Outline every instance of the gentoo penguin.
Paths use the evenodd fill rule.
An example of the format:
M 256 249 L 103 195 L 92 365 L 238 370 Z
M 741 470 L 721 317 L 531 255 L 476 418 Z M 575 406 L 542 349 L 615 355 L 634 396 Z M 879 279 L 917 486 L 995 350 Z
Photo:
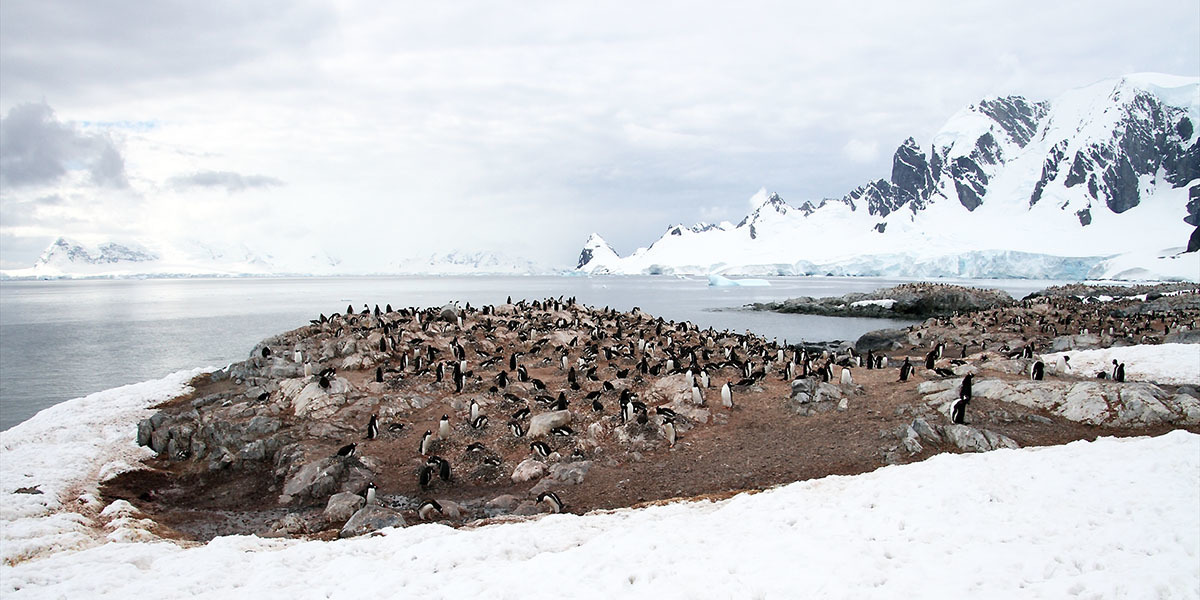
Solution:
M 1114 381 L 1119 382 L 1125 382 L 1125 364 L 1120 362 L 1115 369 L 1114 373 Z
M 951 420 L 953 424 L 965 424 L 965 408 L 970 399 L 961 397 L 954 401 L 951 407 Z
M 376 487 L 374 483 L 370 482 L 367 487 L 366 492 L 366 504 L 371 505 L 375 503 L 376 495 Z
M 382 367 L 377 367 L 375 374 L 375 383 L 383 383 L 383 371 Z
M 727 408 L 731 408 L 734 406 L 731 385 L 728 380 L 722 387 L 720 391 L 723 406 Z
M 263 358 L 269 358 L 271 355 L 271 351 L 269 347 L 264 346 L 262 349 L 261 354 Z
M 510 432 L 511 431 L 515 437 L 523 437 L 525 434 L 525 430 L 522 425 L 522 424 L 516 421 L 514 421 L 509 423 Z
M 497 385 L 500 389 L 506 388 L 508 381 L 508 375 L 506 371 L 500 371 L 497 375 L 495 379 Z
M 301 351 L 297 349 L 294 353 L 294 362 L 298 363 L 302 363 L 303 361 L 303 355 Z
M 474 422 L 480 415 L 480 411 L 478 403 L 476 400 L 472 399 L 470 404 L 469 413 L 469 421 Z
M 925 368 L 929 370 L 934 370 L 937 357 L 937 353 L 936 349 L 931 351 L 926 355 L 925 360 Z
M 542 442 L 534 442 L 530 444 L 530 450 L 542 457 L 548 457 L 551 451 L 548 445 Z
M 1041 361 L 1036 361 L 1032 366 L 1030 371 L 1030 375 L 1032 380 L 1039 381 L 1044 379 L 1044 363 Z
M 322 389 L 327 390 L 330 388 L 331 384 L 327 376 L 322 374 L 319 378 L 318 384 Z
M 554 492 L 544 492 L 538 496 L 537 502 L 540 503 L 544 502 L 548 504 L 553 513 L 561 513 L 564 506 L 562 502 Z
M 676 430 L 673 423 L 670 419 L 664 419 L 662 425 L 664 435 L 668 442 L 670 447 L 674 447 L 676 440 Z
M 704 399 L 700 388 L 694 385 L 691 388 L 691 393 L 693 404 L 700 406 L 704 406 Z
M 1069 355 L 1064 354 L 1059 357 L 1057 361 L 1055 370 L 1056 374 L 1060 376 L 1064 374 L 1070 369 L 1069 360 Z
M 427 464 L 422 466 L 419 472 L 419 486 L 422 490 L 428 488 L 433 475 L 433 468 Z
M 706 389 L 709 387 L 709 376 L 705 370 L 701 370 L 699 378 L 700 380 L 700 387 Z
M 440 516 L 442 513 L 442 506 L 435 500 L 430 500 L 421 504 L 418 509 L 418 515 L 421 520 L 430 520 L 433 516 L 435 512 Z
M 372 415 L 369 420 L 367 427 L 366 439 L 371 440 L 375 439 L 378 435 L 379 428 L 378 427 L 378 422 L 377 415 Z
M 356 448 L 356 443 L 351 443 L 340 448 L 337 452 L 338 456 L 347 457 L 351 457 L 354 455 Z
M 512 418 L 516 420 L 524 419 L 530 416 L 530 410 L 527 406 L 519 409 L 512 414 Z
M 448 415 L 443 415 L 439 423 L 439 439 L 446 440 L 450 438 L 451 432 L 450 423 Z
M 910 361 L 908 357 L 905 357 L 904 363 L 900 366 L 900 382 L 906 382 L 908 378 L 911 374 L 914 368 Z
M 849 385 L 853 384 L 851 369 L 848 367 L 844 367 L 841 371 L 840 381 L 842 385 Z
M 429 455 L 432 447 L 433 436 L 431 431 L 427 430 L 422 437 L 419 446 L 419 454 L 424 455 Z
M 973 374 L 968 374 L 964 376 L 960 389 L 959 396 L 961 398 L 965 398 L 969 401 L 972 397 Z
M 306 362 L 303 366 L 303 374 L 305 378 L 311 377 L 313 373 L 311 363 Z
M 437 456 L 431 456 L 427 461 L 427 465 L 431 468 L 436 468 L 440 479 L 444 481 L 449 481 L 451 476 L 451 467 L 449 461 Z
M 480 415 L 471 421 L 470 426 L 474 429 L 478 430 L 486 427 L 488 420 L 487 416 L 483 415 Z
M 592 410 L 595 412 L 603 412 L 603 405 L 598 398 L 592 400 Z

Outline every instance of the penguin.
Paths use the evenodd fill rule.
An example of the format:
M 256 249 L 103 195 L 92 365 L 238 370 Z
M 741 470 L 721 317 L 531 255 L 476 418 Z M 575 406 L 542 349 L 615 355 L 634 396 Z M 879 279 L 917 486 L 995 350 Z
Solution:
M 439 440 L 448 440 L 451 434 L 451 429 L 448 415 L 443 415 L 439 423 Z
M 366 492 L 366 504 L 371 505 L 375 503 L 376 495 L 376 487 L 374 483 L 370 482 L 367 487 Z
M 442 506 L 435 500 L 430 500 L 421 504 L 418 509 L 418 515 L 421 520 L 430 520 L 433 516 L 435 512 L 440 516 L 442 513 Z
M 424 455 L 430 454 L 433 441 L 433 436 L 431 431 L 427 430 L 422 437 L 419 446 L 419 454 Z
M 937 358 L 937 350 L 933 349 L 927 354 L 925 358 L 925 368 L 929 370 L 934 370 Z
M 1119 382 L 1125 382 L 1125 363 L 1120 363 L 1115 370 L 1114 381 Z
M 568 437 L 575 434 L 574 430 L 567 426 L 554 427 L 556 428 L 551 429 L 551 434 L 557 436 L 564 437 Z
M 422 490 L 428 488 L 433 475 L 433 469 L 427 464 L 422 466 L 419 472 L 419 486 Z
M 500 371 L 497 375 L 495 379 L 497 386 L 502 389 L 506 388 L 508 381 L 508 375 L 506 371 Z
M 704 398 L 702 394 L 701 389 L 697 386 L 693 385 L 691 388 L 691 393 L 693 404 L 700 406 L 704 406 Z
M 342 457 L 346 457 L 348 458 L 354 456 L 356 448 L 356 443 L 352 443 L 342 447 L 337 451 L 337 455 Z
M 264 358 L 269 358 L 271 355 L 271 351 L 269 347 L 264 346 L 261 352 L 261 356 Z
M 595 412 L 603 412 L 603 405 L 600 400 L 597 398 L 592 400 L 592 410 Z
M 515 420 L 519 420 L 524 419 L 530 416 L 530 409 L 527 407 L 523 407 L 512 414 L 512 418 Z
M 1031 368 L 1030 372 L 1031 380 L 1040 381 L 1044 379 L 1044 363 L 1039 360 L 1034 363 Z
M 972 399 L 973 374 L 966 374 L 964 377 L 960 387 L 959 397 L 967 399 L 968 401 Z
M 664 435 L 672 449 L 675 446 L 677 433 L 673 422 L 669 419 L 664 419 L 662 425 Z
M 530 444 L 530 450 L 542 457 L 548 457 L 551 451 L 548 445 L 542 442 L 534 442 Z
M 303 368 L 303 374 L 305 378 L 311 377 L 313 375 L 311 363 L 304 363 Z
M 722 387 L 720 391 L 723 406 L 730 409 L 734 406 L 732 391 L 730 382 L 728 380 Z
M 953 424 L 965 424 L 965 408 L 970 399 L 961 397 L 954 401 L 951 407 L 951 420 Z
M 375 383 L 383 383 L 383 371 L 382 367 L 377 367 L 375 374 Z
M 427 466 L 438 469 L 438 478 L 444 481 L 449 481 L 451 476 L 451 467 L 449 461 L 437 456 L 431 456 L 427 461 Z
M 554 492 L 544 492 L 538 496 L 537 500 L 538 504 L 544 502 L 548 504 L 553 513 L 561 513 L 564 507 L 563 503 Z
M 322 389 L 327 390 L 330 388 L 331 384 L 329 380 L 326 375 L 321 374 L 319 378 L 318 384 Z
M 377 415 L 371 415 L 367 427 L 366 439 L 371 440 L 375 439 L 378 435 L 379 432 Z
M 523 437 L 525 434 L 525 430 L 520 422 L 514 421 L 509 423 L 510 432 L 511 431 L 515 437 Z
M 914 368 L 910 361 L 908 357 L 905 357 L 904 363 L 900 366 L 900 382 L 906 382 L 908 378 L 912 373 Z
M 1061 376 L 1067 372 L 1070 368 L 1069 359 L 1069 355 L 1064 354 L 1059 357 L 1057 361 L 1055 370 L 1056 374 Z
M 472 428 L 477 430 L 485 428 L 488 422 L 488 418 L 484 415 L 480 415 L 471 421 L 470 425 Z
M 853 381 L 850 367 L 845 367 L 841 370 L 840 381 L 842 385 L 852 385 Z
M 478 403 L 476 400 L 472 399 L 470 404 L 469 413 L 469 421 L 473 423 L 480 415 L 480 411 Z

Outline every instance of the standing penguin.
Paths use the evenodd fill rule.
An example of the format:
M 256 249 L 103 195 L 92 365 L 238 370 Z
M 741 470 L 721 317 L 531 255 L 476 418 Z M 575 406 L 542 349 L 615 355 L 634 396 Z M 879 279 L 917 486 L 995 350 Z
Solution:
M 965 398 L 969 401 L 972 397 L 973 374 L 968 374 L 964 376 L 960 389 L 959 396 L 961 398 Z
M 954 401 L 951 407 L 951 420 L 953 424 L 965 424 L 965 409 L 970 399 L 961 397 Z
M 937 358 L 937 350 L 936 348 L 928 353 L 925 358 L 925 368 L 929 370 L 934 370 Z
M 914 368 L 910 361 L 908 357 L 905 357 L 904 363 L 900 366 L 900 382 L 906 382 L 908 378 L 912 373 Z
M 371 505 L 375 503 L 376 495 L 376 487 L 374 483 L 370 482 L 367 487 L 366 492 L 366 504 Z
M 844 367 L 841 372 L 840 380 L 842 385 L 852 385 L 853 381 L 850 367 Z
M 480 415 L 480 411 L 478 403 L 475 399 L 472 399 L 470 404 L 469 413 L 469 421 L 474 422 Z
M 691 392 L 693 404 L 700 406 L 704 406 L 704 399 L 701 390 L 698 386 L 693 385 L 691 388 Z
M 418 515 L 421 520 L 430 520 L 433 516 L 435 512 L 440 515 L 442 512 L 442 506 L 435 500 L 430 500 L 421 504 L 418 509 Z
M 1058 359 L 1056 364 L 1055 373 L 1060 376 L 1065 374 L 1070 368 L 1069 360 L 1069 356 L 1063 353 Z
M 669 446 L 673 448 L 676 442 L 676 430 L 673 421 L 669 419 L 664 419 L 662 425 L 664 435 L 668 441 Z
M 382 367 L 377 367 L 375 374 L 375 382 L 379 383 L 383 383 L 383 371 Z
M 734 406 L 731 386 L 728 380 L 722 387 L 720 392 L 723 406 L 730 409 Z
M 1120 362 L 1117 366 L 1114 372 L 1114 381 L 1119 382 L 1125 382 L 1125 364 Z
M 443 415 L 439 423 L 439 439 L 444 440 L 450 439 L 451 431 L 450 423 L 448 415 Z
M 419 454 L 424 455 L 429 455 L 432 448 L 433 436 L 431 431 L 427 430 L 422 437 L 419 446 Z
M 375 439 L 378 435 L 378 422 L 377 415 L 372 414 L 370 418 L 367 427 L 366 439 L 371 440 Z
M 1031 379 L 1036 381 L 1040 381 L 1044 379 L 1044 363 L 1040 360 L 1035 362 L 1032 366 L 1030 371 Z

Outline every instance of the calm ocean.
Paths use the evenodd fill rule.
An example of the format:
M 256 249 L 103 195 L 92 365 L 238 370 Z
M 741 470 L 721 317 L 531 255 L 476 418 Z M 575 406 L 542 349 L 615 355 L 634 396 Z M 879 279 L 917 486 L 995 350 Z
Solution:
M 797 296 L 830 296 L 891 286 L 902 281 L 876 278 L 812 277 L 772 278 L 770 287 L 708 287 L 706 278 L 642 277 L 517 277 L 463 276 L 459 277 L 381 277 L 15 281 L 0 281 L 0 430 L 6 430 L 51 405 L 108 388 L 158 378 L 178 370 L 206 366 L 220 367 L 245 358 L 259 340 L 304 325 L 319 314 L 344 311 L 347 306 L 439 306 L 449 301 L 469 302 L 474 306 L 520 300 L 573 295 L 583 303 L 626 310 L 636 306 L 653 315 L 672 320 L 688 320 L 704 327 L 752 332 L 782 341 L 852 340 L 872 329 L 908 325 L 907 321 L 849 319 L 730 310 L 751 302 L 779 300 Z M 969 280 L 950 283 L 1005 289 L 1016 298 L 1058 282 L 1018 280 Z

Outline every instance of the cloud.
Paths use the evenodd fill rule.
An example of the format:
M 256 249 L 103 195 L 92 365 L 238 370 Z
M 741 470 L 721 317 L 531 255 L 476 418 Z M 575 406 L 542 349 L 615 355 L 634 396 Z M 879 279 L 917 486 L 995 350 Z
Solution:
M 284 182 L 276 178 L 262 175 L 244 175 L 229 171 L 201 171 L 188 175 L 172 177 L 168 182 L 169 187 L 179 190 L 185 190 L 193 188 L 223 188 L 230 194 L 254 188 L 266 188 L 284 185 Z
M 92 183 L 101 187 L 125 188 L 129 185 L 126 177 L 124 159 L 109 137 L 100 133 L 85 133 L 72 124 L 59 122 L 52 108 L 44 103 L 28 103 L 14 106 L 0 122 L 0 183 L 16 187 L 54 183 L 66 175 L 68 171 L 85 169 L 90 172 Z
M 879 156 L 879 144 L 877 140 L 861 140 L 856 138 L 852 138 L 846 142 L 842 149 L 843 155 L 854 162 L 865 163 L 871 162 Z

